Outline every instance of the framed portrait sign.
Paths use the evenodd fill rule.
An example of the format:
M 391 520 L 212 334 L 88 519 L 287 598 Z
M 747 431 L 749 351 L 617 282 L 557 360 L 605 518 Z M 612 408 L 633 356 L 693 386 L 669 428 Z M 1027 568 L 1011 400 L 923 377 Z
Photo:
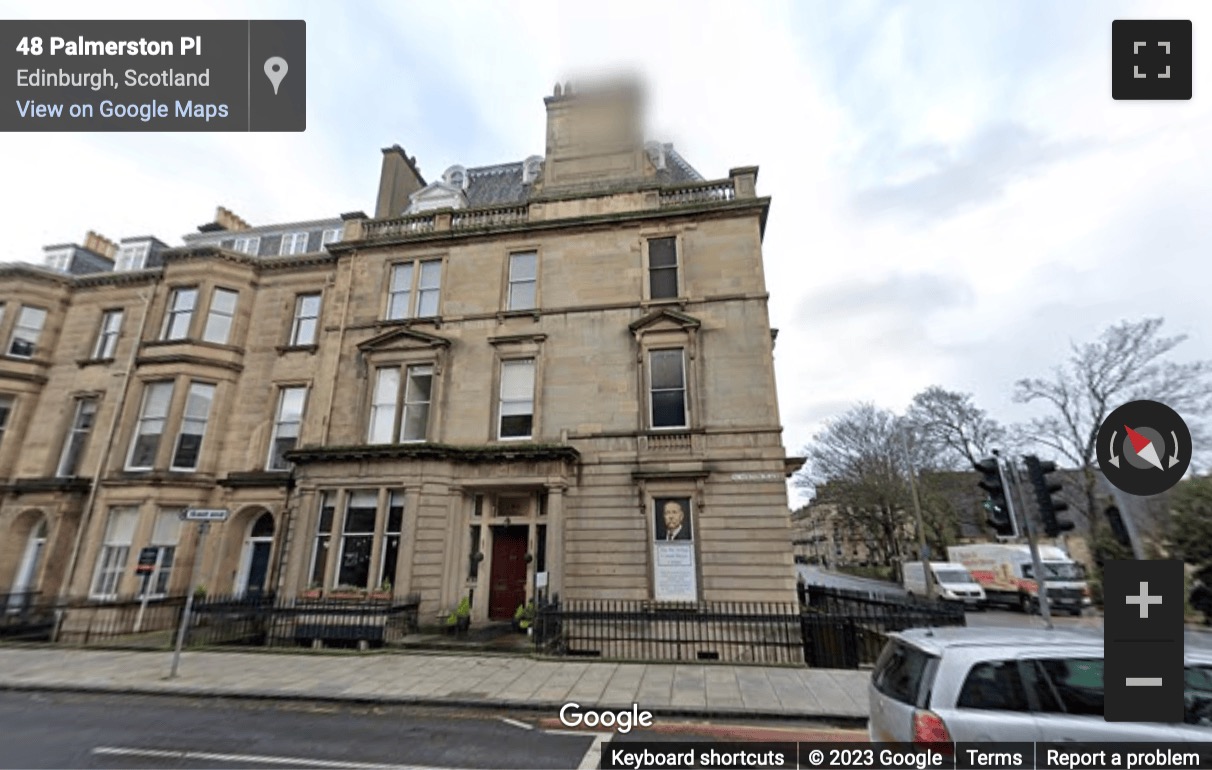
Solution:
M 686 497 L 677 497 L 669 498 L 654 498 L 654 539 L 658 542 L 681 541 L 693 541 L 692 523 L 690 513 L 690 499 Z
M 660 497 L 653 499 L 652 509 L 654 558 L 653 562 L 654 598 L 659 601 L 693 602 L 698 600 L 693 526 L 690 497 Z

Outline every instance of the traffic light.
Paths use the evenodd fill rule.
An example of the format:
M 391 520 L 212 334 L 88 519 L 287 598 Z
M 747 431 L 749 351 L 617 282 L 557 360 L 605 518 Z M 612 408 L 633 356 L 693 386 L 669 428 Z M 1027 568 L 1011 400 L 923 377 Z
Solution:
M 1050 537 L 1055 537 L 1062 532 L 1074 529 L 1074 522 L 1058 519 L 1057 514 L 1069 509 L 1068 504 L 1052 496 L 1063 489 L 1062 484 L 1048 480 L 1047 475 L 1056 471 L 1057 467 L 1054 462 L 1048 461 L 1041 462 L 1036 456 L 1023 456 L 1034 491 L 1045 533 Z
M 983 475 L 977 485 L 988 494 L 988 498 L 983 505 L 987 514 L 986 522 L 1001 536 L 1011 537 L 1017 534 L 1011 515 L 1001 474 L 998 459 L 994 457 L 973 464 L 975 469 Z

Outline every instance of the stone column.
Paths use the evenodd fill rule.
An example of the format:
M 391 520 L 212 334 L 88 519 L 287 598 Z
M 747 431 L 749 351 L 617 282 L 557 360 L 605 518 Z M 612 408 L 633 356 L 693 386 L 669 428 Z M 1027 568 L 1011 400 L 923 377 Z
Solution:
M 564 486 L 550 486 L 547 490 L 547 554 L 546 565 L 549 583 L 548 594 L 563 593 L 564 573 L 564 553 L 565 549 L 564 536 Z

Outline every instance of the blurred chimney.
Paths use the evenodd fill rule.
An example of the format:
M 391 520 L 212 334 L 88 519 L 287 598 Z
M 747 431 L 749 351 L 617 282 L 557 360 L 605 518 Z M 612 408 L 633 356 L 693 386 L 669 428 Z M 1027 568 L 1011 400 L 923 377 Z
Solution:
M 640 81 L 633 77 L 613 77 L 586 84 L 567 83 L 544 100 L 547 108 L 546 150 L 541 187 L 547 192 L 562 188 L 608 188 L 645 177 L 647 168 L 643 138 L 644 93 Z
M 84 240 L 83 247 L 88 250 L 112 260 L 117 252 L 118 247 L 115 242 L 91 230 L 88 231 Z

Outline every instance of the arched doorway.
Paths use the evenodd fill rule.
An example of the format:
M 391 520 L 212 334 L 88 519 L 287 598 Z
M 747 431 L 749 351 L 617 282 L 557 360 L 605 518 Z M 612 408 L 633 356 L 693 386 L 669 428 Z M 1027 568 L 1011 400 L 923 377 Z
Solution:
M 34 598 L 28 594 L 36 588 L 40 566 L 47 539 L 48 525 L 46 517 L 41 515 L 37 522 L 31 526 L 11 588 L 8 600 L 8 610 L 15 613 L 21 610 Z
M 267 590 L 275 527 L 272 514 L 265 512 L 250 523 L 247 535 L 244 540 L 236 586 L 236 594 L 241 596 L 260 594 Z

